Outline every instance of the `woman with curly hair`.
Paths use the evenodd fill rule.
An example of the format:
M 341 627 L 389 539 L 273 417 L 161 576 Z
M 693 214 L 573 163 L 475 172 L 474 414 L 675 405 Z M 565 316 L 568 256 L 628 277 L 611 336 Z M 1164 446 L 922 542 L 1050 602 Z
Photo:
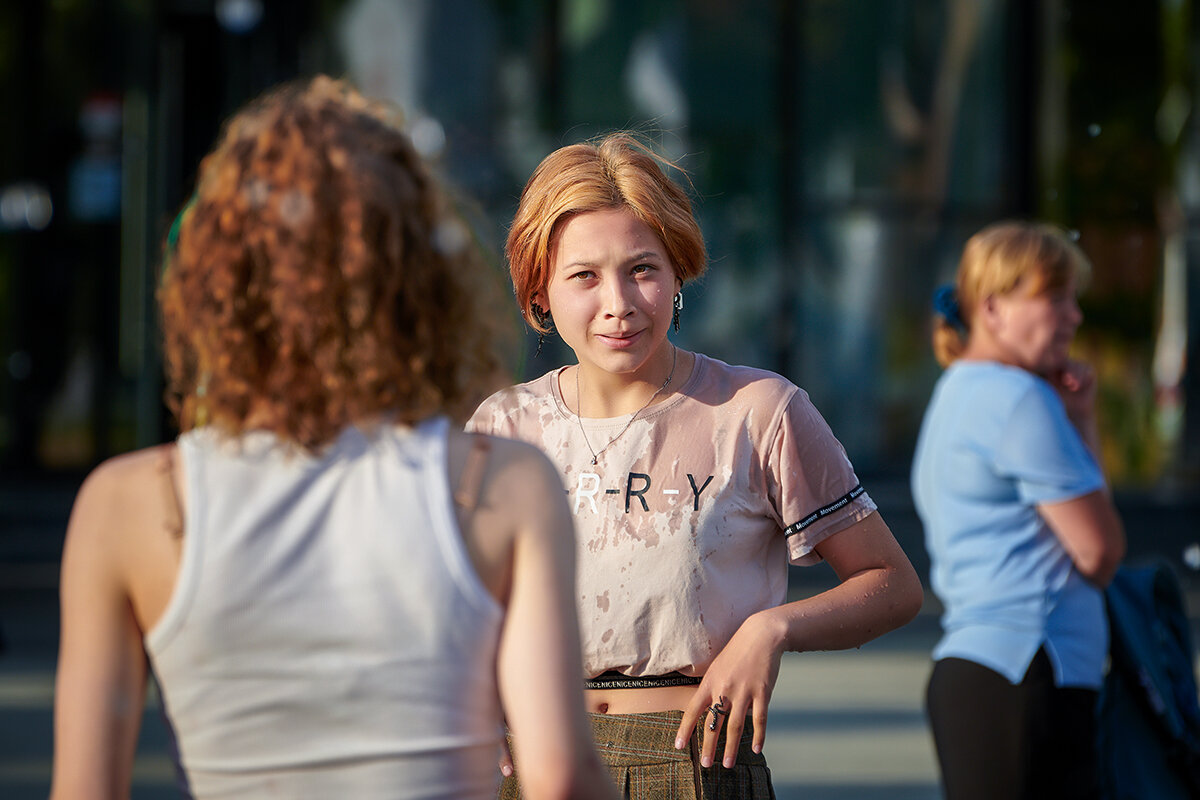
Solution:
M 491 396 L 470 419 L 473 430 L 518 438 L 542 447 L 563 475 L 580 537 L 577 603 L 583 637 L 586 702 L 602 757 L 632 798 L 767 798 L 775 796 L 762 752 L 768 708 L 783 652 L 853 648 L 912 619 L 923 599 L 917 575 L 860 483 L 845 452 L 804 391 L 781 376 L 680 349 L 668 338 L 682 311 L 682 287 L 705 268 L 705 246 L 687 195 L 664 174 L 665 162 L 629 134 L 615 133 L 598 142 L 567 146 L 548 155 L 527 183 L 508 237 L 507 255 L 518 304 L 527 321 L 542 333 L 556 330 L 578 361 Z M 829 563 L 839 585 L 811 597 L 787 603 L 788 564 Z M 535 772 L 517 739 L 514 754 L 521 792 L 528 797 Z M 507 780 L 503 796 L 517 796 L 517 781 Z
M 183 431 L 176 442 L 114 459 L 99 466 L 81 487 L 70 519 L 62 565 L 62 635 L 56 690 L 53 797 L 126 797 L 150 663 L 178 746 L 178 774 L 187 797 L 483 798 L 495 796 L 502 713 L 527 759 L 538 797 L 616 797 L 594 753 L 578 691 L 579 641 L 574 612 L 572 524 L 555 469 L 531 446 L 460 431 L 457 423 L 494 381 L 496 324 L 477 298 L 486 273 L 465 229 L 392 115 L 339 82 L 321 78 L 272 92 L 235 116 L 201 166 L 196 192 L 170 237 L 160 298 L 169 402 Z

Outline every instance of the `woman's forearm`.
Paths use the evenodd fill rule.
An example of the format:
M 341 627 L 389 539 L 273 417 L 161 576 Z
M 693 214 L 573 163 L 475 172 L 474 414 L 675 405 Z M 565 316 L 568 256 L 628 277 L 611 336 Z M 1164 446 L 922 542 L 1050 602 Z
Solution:
M 924 599 L 919 577 L 879 513 L 874 512 L 817 545 L 817 551 L 835 571 L 840 581 L 838 585 L 811 597 L 784 605 L 768 612 L 784 649 L 792 651 L 831 650 L 853 648 L 907 623 L 917 614 Z
M 794 652 L 836 650 L 855 648 L 911 621 L 920 609 L 923 597 L 919 582 L 911 566 L 906 569 L 890 566 L 864 570 L 849 576 L 836 586 L 807 599 L 796 601 L 759 613 L 779 643 L 782 650 Z

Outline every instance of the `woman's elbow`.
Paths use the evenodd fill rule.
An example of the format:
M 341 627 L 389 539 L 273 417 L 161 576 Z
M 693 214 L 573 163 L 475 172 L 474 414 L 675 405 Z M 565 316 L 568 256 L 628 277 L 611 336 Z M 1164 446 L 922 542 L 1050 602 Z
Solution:
M 894 612 L 898 620 L 897 627 L 907 624 L 915 618 L 923 606 L 924 594 L 920 580 L 915 570 L 909 565 L 908 569 L 895 579 L 898 584 L 895 591 L 895 597 L 893 602 Z
M 906 560 L 901 564 L 892 566 L 886 570 L 883 586 L 884 591 L 877 620 L 884 625 L 886 630 L 893 630 L 903 626 L 912 621 L 922 608 L 924 597 L 921 581 L 911 563 Z
M 1126 554 L 1126 545 L 1123 537 L 1118 541 L 1112 542 L 1103 547 L 1089 553 L 1078 555 L 1073 562 L 1077 571 L 1088 581 L 1099 588 L 1104 588 L 1110 583 Z

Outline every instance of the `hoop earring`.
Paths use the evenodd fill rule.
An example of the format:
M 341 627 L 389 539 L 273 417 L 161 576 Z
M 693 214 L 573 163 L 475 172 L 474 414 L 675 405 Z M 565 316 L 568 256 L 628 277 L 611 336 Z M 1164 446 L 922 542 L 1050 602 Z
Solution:
M 555 331 L 552 317 L 549 311 L 542 309 L 539 304 L 533 303 L 531 306 L 531 313 L 538 325 L 538 340 L 537 347 L 535 351 L 535 357 L 540 356 L 546 336 L 545 328 L 551 332 Z
M 673 315 L 672 324 L 675 332 L 678 333 L 680 329 L 680 312 L 684 305 L 682 290 L 675 295 L 673 302 Z

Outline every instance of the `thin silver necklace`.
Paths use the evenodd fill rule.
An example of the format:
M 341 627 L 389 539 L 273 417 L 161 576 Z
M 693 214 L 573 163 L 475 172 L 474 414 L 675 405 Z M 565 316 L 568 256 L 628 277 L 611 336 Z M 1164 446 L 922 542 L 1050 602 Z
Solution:
M 580 367 L 577 365 L 576 379 L 577 419 L 584 441 L 592 455 L 591 465 L 596 465 L 600 456 L 626 433 L 636 419 L 667 387 L 672 381 L 676 365 L 678 348 L 672 345 L 672 365 L 668 375 L 664 382 L 650 397 L 643 406 L 634 413 L 621 431 L 598 451 L 593 449 L 588 439 L 582 420 L 582 395 L 580 389 Z

